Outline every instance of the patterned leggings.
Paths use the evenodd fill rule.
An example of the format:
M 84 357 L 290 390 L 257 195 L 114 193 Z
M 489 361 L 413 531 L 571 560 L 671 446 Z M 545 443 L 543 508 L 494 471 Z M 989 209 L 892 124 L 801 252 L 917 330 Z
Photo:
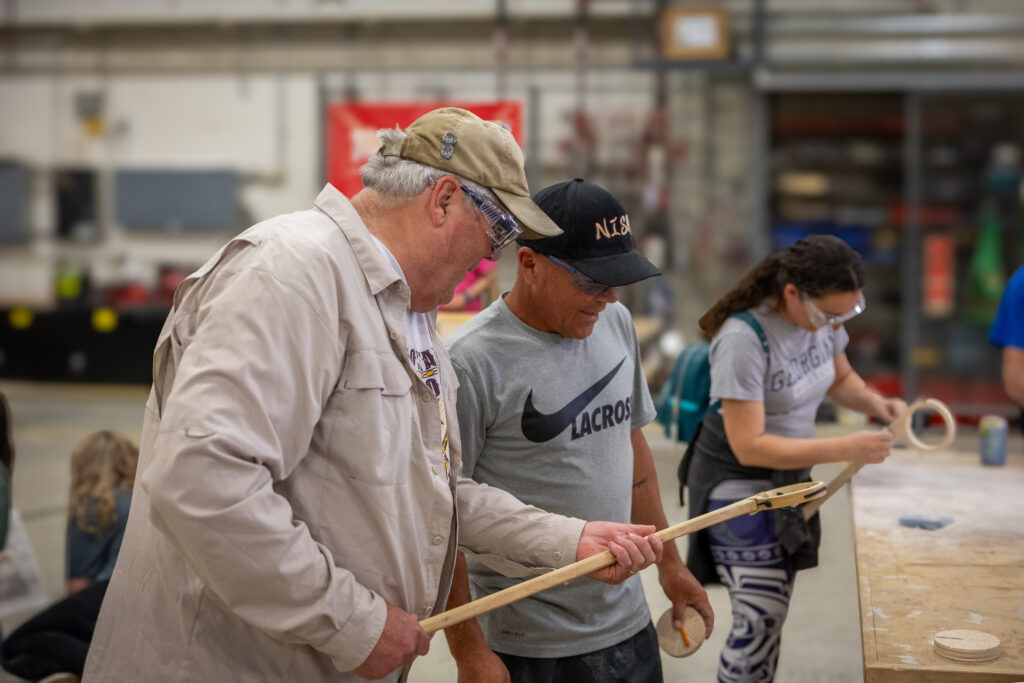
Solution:
M 733 625 L 721 655 L 718 671 L 718 683 L 770 683 L 774 678 L 779 654 L 781 630 L 787 613 L 795 575 L 791 559 L 784 554 L 774 534 L 774 517 L 769 511 L 752 516 L 744 515 L 710 527 L 707 531 L 711 550 L 721 582 L 728 590 L 732 606 Z M 710 494 L 708 512 L 773 487 L 771 481 L 731 480 L 717 485 Z

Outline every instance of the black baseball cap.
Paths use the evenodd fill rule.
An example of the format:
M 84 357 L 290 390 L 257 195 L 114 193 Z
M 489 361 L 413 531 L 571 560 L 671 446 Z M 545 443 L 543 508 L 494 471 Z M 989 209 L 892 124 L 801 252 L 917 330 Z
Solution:
M 533 195 L 533 200 L 563 232 L 560 236 L 517 241 L 539 253 L 557 258 L 569 264 L 591 279 L 609 286 L 623 286 L 661 274 L 657 268 L 633 247 L 629 218 L 622 204 L 606 190 L 580 178 L 546 187 Z

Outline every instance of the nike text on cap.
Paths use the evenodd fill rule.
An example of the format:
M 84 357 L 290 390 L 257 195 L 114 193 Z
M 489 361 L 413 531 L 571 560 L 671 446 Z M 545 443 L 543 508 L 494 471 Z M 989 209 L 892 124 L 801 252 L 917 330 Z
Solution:
M 534 200 L 554 221 L 563 231 L 562 235 L 533 241 L 525 245 L 537 252 L 565 261 L 591 279 L 608 286 L 622 286 L 660 274 L 659 270 L 633 247 L 629 218 L 621 203 L 603 188 L 578 178 L 542 189 L 534 195 Z
M 423 115 L 406 128 L 406 136 L 401 145 L 383 145 L 377 153 L 385 156 L 395 156 L 416 161 L 441 170 L 450 172 L 491 189 L 520 223 L 523 230 L 521 238 L 530 239 L 558 235 L 562 233 L 557 226 L 531 199 L 525 173 L 522 152 L 511 133 L 498 123 L 483 120 L 471 112 L 460 108 L 448 107 L 434 110 Z

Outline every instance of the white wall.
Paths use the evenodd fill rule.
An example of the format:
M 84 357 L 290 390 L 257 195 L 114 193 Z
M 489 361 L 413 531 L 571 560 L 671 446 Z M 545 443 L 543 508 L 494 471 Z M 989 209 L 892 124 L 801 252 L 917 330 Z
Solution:
M 19 160 L 33 169 L 30 214 L 32 240 L 28 245 L 0 249 L 0 302 L 14 301 L 42 305 L 52 300 L 52 274 L 58 260 L 89 266 L 95 285 L 112 284 L 132 272 L 152 283 L 158 262 L 201 263 L 227 236 L 222 234 L 209 236 L 141 235 L 124 231 L 113 219 L 110 196 L 100 198 L 101 239 L 97 244 L 75 245 L 55 239 L 54 170 L 63 167 L 92 167 L 107 179 L 117 168 L 232 168 L 245 177 L 241 201 L 247 213 L 258 219 L 310 205 L 319 185 L 317 94 L 312 74 L 180 75 L 129 75 L 109 76 L 24 76 L 0 79 L 0 158 Z M 75 113 L 75 96 L 86 91 L 103 93 L 105 133 L 91 136 Z
M 251 221 L 310 206 L 321 185 L 321 140 L 318 85 L 314 73 L 292 72 L 200 75 L 167 73 L 116 74 L 107 76 L 42 74 L 0 78 L 0 157 L 20 161 L 32 167 L 31 244 L 0 249 L 0 303 L 16 301 L 39 305 L 52 300 L 53 269 L 59 261 L 89 266 L 95 285 L 111 284 L 135 272 L 151 283 L 158 263 L 201 263 L 227 235 L 150 235 L 124 231 L 113 219 L 111 196 L 103 196 L 100 204 L 101 240 L 95 244 L 71 244 L 55 237 L 53 170 L 64 167 L 93 167 L 108 179 L 115 169 L 127 167 L 190 168 L 232 168 L 244 176 L 241 202 Z M 598 69 L 588 75 L 586 101 L 602 143 L 597 152 L 598 163 L 609 167 L 635 151 L 635 143 L 652 103 L 652 80 L 649 74 L 619 67 Z M 523 102 L 525 120 L 531 91 L 538 95 L 540 127 L 527 133 L 541 136 L 535 147 L 528 139 L 523 146 L 539 150 L 541 177 L 548 183 L 561 179 L 574 132 L 571 123 L 576 100 L 572 70 L 518 70 L 508 75 L 508 97 Z M 494 74 L 490 69 L 438 70 L 366 70 L 326 77 L 327 84 L 352 84 L 362 100 L 428 100 L 439 95 L 455 100 L 494 100 Z M 100 136 L 90 135 L 76 113 L 76 96 L 82 93 L 102 93 L 105 131 Z

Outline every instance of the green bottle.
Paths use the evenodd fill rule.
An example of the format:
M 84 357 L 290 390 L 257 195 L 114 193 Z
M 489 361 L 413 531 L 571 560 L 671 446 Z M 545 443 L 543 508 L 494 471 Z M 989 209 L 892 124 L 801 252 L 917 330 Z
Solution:
M 981 222 L 978 241 L 969 266 L 966 296 L 965 316 L 968 321 L 981 325 L 990 325 L 998 309 L 999 303 L 1005 284 L 1005 279 L 1002 263 L 1002 233 L 998 215 L 994 202 L 986 201 L 981 208 Z

